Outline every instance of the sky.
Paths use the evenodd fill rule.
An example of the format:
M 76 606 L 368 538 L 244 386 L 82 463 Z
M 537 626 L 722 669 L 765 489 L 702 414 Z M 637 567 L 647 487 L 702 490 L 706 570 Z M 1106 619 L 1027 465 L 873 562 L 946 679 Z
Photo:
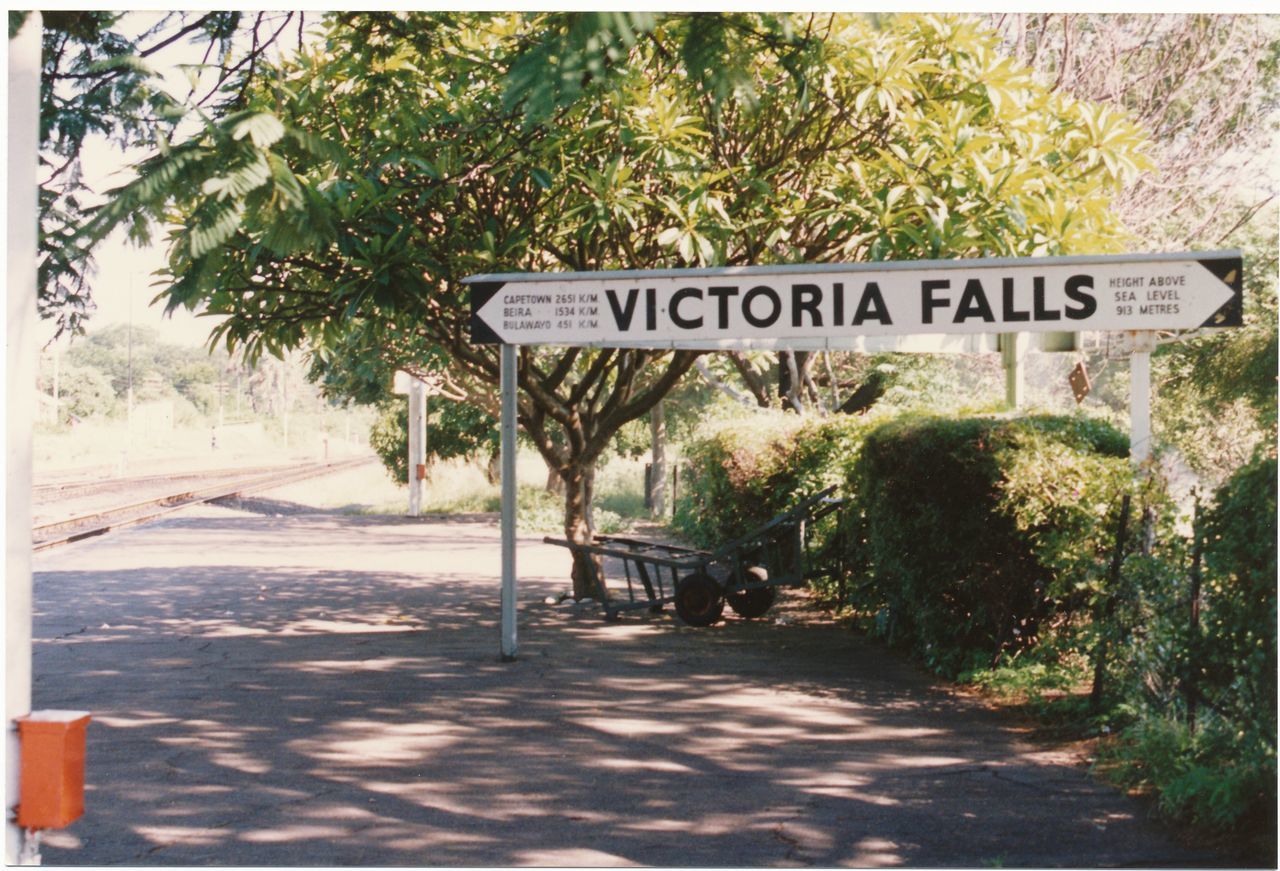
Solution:
M 86 323 L 86 332 L 90 334 L 115 324 L 130 323 L 155 328 L 165 342 L 196 347 L 205 344 L 217 320 L 207 316 L 199 317 L 183 309 L 166 316 L 163 301 L 152 305 L 151 300 L 162 290 L 154 273 L 165 264 L 164 245 L 139 247 L 127 241 L 123 230 L 118 230 L 96 248 L 94 254 L 97 271 L 88 281 L 96 308 Z M 129 166 L 149 155 L 140 148 L 126 154 L 102 137 L 92 137 L 86 140 L 81 156 L 84 179 L 95 192 L 101 193 L 126 183 L 134 177 Z M 149 59 L 173 96 L 181 99 L 191 86 L 188 77 L 178 70 L 179 65 L 196 65 L 202 61 L 203 49 L 184 43 L 177 43 Z M 121 20 L 122 29 L 128 31 L 131 17 L 138 32 L 165 12 L 144 9 Z M 49 324 L 48 334 L 40 338 L 41 346 L 50 340 L 56 328 Z M 63 337 L 62 342 L 74 341 L 69 337 Z
M 162 288 L 152 286 L 159 280 L 153 275 L 165 262 L 165 248 L 154 245 L 141 248 L 126 241 L 122 230 L 112 234 L 95 250 L 96 274 L 89 279 L 92 298 L 97 307 L 87 322 L 86 330 L 89 334 L 117 323 L 131 323 L 155 328 L 165 341 L 175 344 L 196 346 L 204 344 L 215 321 L 208 317 L 197 317 L 184 309 L 165 317 L 163 302 L 151 306 L 151 301 Z M 95 147 L 87 148 L 82 158 L 88 178 L 95 178 L 89 168 L 105 177 L 121 165 L 122 158 L 119 151 L 103 143 L 97 143 Z M 95 189 L 102 190 L 123 182 L 126 177 L 120 176 L 116 181 L 101 185 L 94 183 Z M 48 324 L 50 331 L 43 341 L 52 336 L 53 326 Z

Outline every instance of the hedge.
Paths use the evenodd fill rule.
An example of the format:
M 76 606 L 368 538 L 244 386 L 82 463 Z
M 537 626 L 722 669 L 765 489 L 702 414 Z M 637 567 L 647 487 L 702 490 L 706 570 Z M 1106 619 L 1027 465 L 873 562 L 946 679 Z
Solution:
M 1087 604 L 1076 592 L 1105 560 L 1112 520 L 1130 480 L 1126 437 L 1107 424 L 1077 417 L 961 418 L 909 416 L 870 431 L 847 484 L 861 522 L 861 557 L 867 574 L 856 605 L 876 612 L 875 631 L 912 649 L 934 669 L 949 676 L 994 664 L 1005 652 L 1029 647 L 1038 639 L 1043 621 Z
M 863 418 L 845 416 L 829 419 L 809 419 L 779 412 L 760 412 L 745 420 L 735 419 L 718 422 L 702 431 L 682 449 L 686 467 L 682 471 L 679 497 L 674 508 L 673 527 L 699 546 L 714 547 L 766 521 L 801 499 L 833 484 L 844 485 L 869 425 Z
M 674 520 L 678 530 L 706 547 L 746 531 L 801 498 L 834 482 L 851 502 L 844 513 L 845 564 L 856 571 L 849 604 L 866 616 L 871 630 L 909 647 L 935 669 L 950 675 L 994 661 L 1004 651 L 1034 642 L 1041 621 L 1060 606 L 1078 607 L 1073 584 L 1106 557 L 1104 531 L 1128 482 L 1127 437 L 1109 425 L 1083 417 L 1052 416 L 959 418 L 908 416 L 887 422 L 842 416 L 821 420 L 801 420 L 792 415 L 722 423 L 685 448 L 688 469 Z

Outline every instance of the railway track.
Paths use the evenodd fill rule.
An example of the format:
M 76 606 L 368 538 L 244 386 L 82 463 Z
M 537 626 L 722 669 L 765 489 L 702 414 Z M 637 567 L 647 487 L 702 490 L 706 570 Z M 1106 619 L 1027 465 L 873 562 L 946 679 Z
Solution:
M 34 484 L 32 488 L 33 503 L 42 504 L 65 499 L 77 499 L 97 494 L 123 490 L 152 489 L 158 486 L 172 485 L 182 482 L 190 482 L 194 486 L 200 482 L 218 478 L 235 479 L 287 469 L 297 469 L 296 465 L 282 465 L 163 473 L 117 477 L 108 474 L 92 477 L 81 476 L 71 480 L 55 480 Z
M 176 485 L 159 495 L 40 524 L 33 527 L 33 550 L 38 551 L 102 535 L 110 531 L 155 520 L 191 506 L 246 493 L 271 489 L 311 478 L 342 471 L 371 462 L 373 458 L 362 458 L 297 466 L 240 470 L 215 481 L 199 474 L 142 476 L 131 481 L 162 485 L 166 480 Z M 71 482 L 47 487 L 84 488 L 103 487 L 100 482 Z M 41 496 L 57 498 L 64 491 L 46 490 Z

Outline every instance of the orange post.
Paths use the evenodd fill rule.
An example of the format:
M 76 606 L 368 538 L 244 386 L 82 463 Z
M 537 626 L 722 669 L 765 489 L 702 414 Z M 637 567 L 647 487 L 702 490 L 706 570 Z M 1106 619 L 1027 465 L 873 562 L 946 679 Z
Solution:
M 91 716 L 88 712 L 44 710 L 17 719 L 20 741 L 20 777 L 17 825 L 25 829 L 48 829 L 65 827 L 80 817 L 84 809 L 84 784 L 86 728 Z

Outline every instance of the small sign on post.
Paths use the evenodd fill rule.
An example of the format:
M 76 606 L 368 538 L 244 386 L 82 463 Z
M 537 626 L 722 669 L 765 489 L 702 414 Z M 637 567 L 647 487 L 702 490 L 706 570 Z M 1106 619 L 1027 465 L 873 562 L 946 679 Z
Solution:
M 1068 377 L 1068 380 L 1077 404 L 1081 404 L 1091 391 L 1091 383 L 1086 369 L 1083 362 L 1078 362 Z

